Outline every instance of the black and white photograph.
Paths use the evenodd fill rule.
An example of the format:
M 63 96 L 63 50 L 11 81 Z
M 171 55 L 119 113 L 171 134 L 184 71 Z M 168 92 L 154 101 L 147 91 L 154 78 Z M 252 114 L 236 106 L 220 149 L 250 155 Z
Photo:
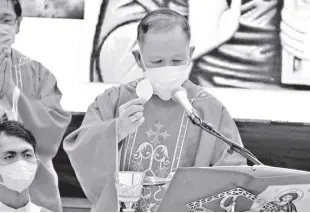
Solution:
M 310 212 L 310 112 L 310 0 L 0 0 L 0 212 Z

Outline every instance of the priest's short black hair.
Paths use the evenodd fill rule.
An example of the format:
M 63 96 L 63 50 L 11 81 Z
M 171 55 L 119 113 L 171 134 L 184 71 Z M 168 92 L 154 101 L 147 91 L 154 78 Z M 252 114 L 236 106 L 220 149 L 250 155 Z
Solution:
M 137 33 L 137 39 L 139 43 L 143 41 L 143 38 L 145 34 L 149 31 L 153 30 L 154 31 L 168 31 L 173 28 L 177 26 L 181 26 L 185 34 L 190 41 L 191 37 L 191 33 L 190 26 L 186 18 L 177 12 L 168 8 L 162 8 L 153 11 L 149 13 L 143 18 L 138 26 Z

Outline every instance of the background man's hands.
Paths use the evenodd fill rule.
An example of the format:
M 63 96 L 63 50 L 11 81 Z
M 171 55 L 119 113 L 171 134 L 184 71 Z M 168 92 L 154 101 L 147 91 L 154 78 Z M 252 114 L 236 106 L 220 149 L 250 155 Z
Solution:
M 10 50 L 5 46 L 0 46 L 0 98 L 3 98 L 3 95 L 6 95 L 11 104 L 12 103 L 13 93 L 16 86 L 13 80 L 12 75 L 12 62 L 10 56 Z

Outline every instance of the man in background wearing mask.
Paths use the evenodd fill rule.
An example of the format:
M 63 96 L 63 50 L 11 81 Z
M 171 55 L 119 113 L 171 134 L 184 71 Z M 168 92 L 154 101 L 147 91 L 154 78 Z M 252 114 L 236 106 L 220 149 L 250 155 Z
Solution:
M 145 172 L 146 176 L 157 178 L 166 178 L 179 167 L 202 167 L 230 165 L 242 165 L 247 161 L 236 153 L 228 154 L 229 146 L 197 127 L 191 124 L 182 107 L 171 99 L 172 90 L 182 85 L 187 91 L 188 98 L 203 119 L 211 123 L 223 134 L 242 145 L 238 130 L 233 120 L 224 106 L 204 89 L 187 80 L 189 72 L 191 57 L 195 48 L 190 46 L 190 28 L 185 18 L 175 11 L 168 9 L 159 9 L 150 13 L 143 18 L 138 27 L 138 36 L 139 50 L 135 50 L 133 54 L 139 67 L 144 70 L 144 79 L 139 79 L 130 83 L 108 89 L 89 107 L 81 127 L 66 138 L 64 143 L 64 147 L 85 193 L 93 205 L 93 211 L 116 211 L 117 207 L 113 175 L 116 170 L 125 171 L 140 171 Z M 165 193 L 167 185 L 143 188 L 143 196 L 138 205 L 139 211 L 156 211 Z M 142 98 L 137 98 L 138 87 L 149 82 L 154 93 L 148 101 Z
M 38 160 L 35 153 L 36 147 L 36 141 L 31 132 L 24 127 L 21 123 L 14 121 L 7 121 L 0 124 L 0 212 L 46 212 L 49 211 L 32 203 L 29 196 L 29 187 L 33 181 L 38 168 Z
M 1 99 L 0 104 L 3 108 L 2 113 L 5 113 L 8 120 L 17 120 L 22 122 L 34 135 L 38 142 L 37 147 L 37 153 L 40 159 L 40 165 L 35 179 L 30 189 L 30 195 L 33 202 L 37 204 L 53 211 L 61 211 L 61 203 L 58 185 L 58 179 L 52 161 L 56 154 L 60 145 L 63 135 L 72 116 L 61 108 L 60 102 L 62 95 L 58 88 L 55 77 L 44 67 L 39 63 L 30 59 L 10 47 L 14 42 L 15 36 L 19 31 L 22 18 L 22 9 L 18 0 L 0 0 L 0 97 Z

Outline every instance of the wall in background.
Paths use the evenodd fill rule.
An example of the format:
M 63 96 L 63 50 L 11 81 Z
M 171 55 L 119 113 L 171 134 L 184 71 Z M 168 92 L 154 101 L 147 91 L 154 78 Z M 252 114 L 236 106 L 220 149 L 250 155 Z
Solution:
M 16 38 L 15 48 L 31 58 L 41 62 L 45 66 L 52 71 L 58 80 L 59 86 L 63 93 L 62 105 L 66 110 L 76 112 L 82 112 L 86 111 L 89 104 L 92 103 L 96 96 L 112 85 L 110 84 L 92 83 L 87 83 L 89 76 L 89 61 L 92 48 L 95 25 L 97 18 L 96 13 L 100 8 L 101 0 L 91 0 L 93 4 L 87 4 L 91 1 L 86 1 L 85 10 L 85 20 L 24 18 L 22 25 L 20 34 Z M 302 91 L 280 90 L 258 90 L 215 88 L 209 88 L 210 93 L 214 94 L 228 109 L 234 118 L 245 119 L 258 119 L 280 121 L 301 122 L 310 123 L 310 92 Z

